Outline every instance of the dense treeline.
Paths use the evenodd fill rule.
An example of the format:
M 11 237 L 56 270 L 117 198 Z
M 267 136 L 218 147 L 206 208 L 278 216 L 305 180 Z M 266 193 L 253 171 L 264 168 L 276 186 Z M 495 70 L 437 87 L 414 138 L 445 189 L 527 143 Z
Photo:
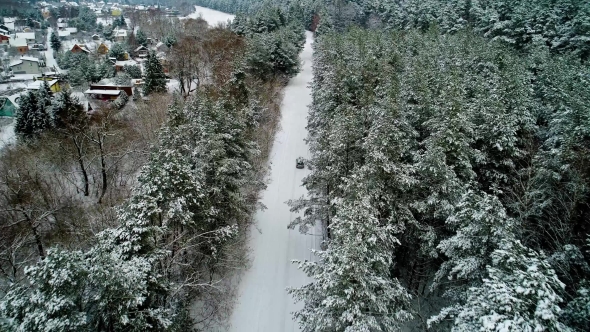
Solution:
M 293 209 L 306 212 L 290 226 L 299 226 L 304 230 L 320 219 L 327 230 L 326 248 L 318 253 L 319 263 L 301 262 L 301 266 L 315 281 L 292 292 L 305 306 L 295 314 L 305 331 L 394 331 L 404 327 L 413 330 L 495 331 L 505 329 L 520 331 L 587 331 L 590 327 L 588 280 L 590 276 L 588 209 L 590 119 L 588 115 L 590 70 L 579 61 L 585 46 L 570 44 L 572 52 L 556 57 L 554 44 L 519 41 L 515 48 L 505 44 L 506 38 L 485 39 L 478 27 L 447 29 L 437 17 L 450 17 L 441 2 L 433 1 L 429 10 L 439 16 L 426 16 L 423 27 L 412 16 L 371 22 L 362 18 L 383 14 L 378 11 L 364 13 L 358 3 L 332 7 L 332 16 L 322 19 L 315 47 L 313 98 L 308 125 L 312 172 L 304 181 L 311 195 L 292 202 Z M 346 28 L 352 24 L 376 26 L 385 22 L 389 31 Z M 391 2 L 392 6 L 419 6 L 417 2 Z M 497 8 L 501 2 L 485 2 L 486 8 Z M 512 39 L 524 33 L 513 27 Z M 582 41 L 588 33 L 572 36 Z
M 519 49 L 540 45 L 546 45 L 556 53 L 573 52 L 583 59 L 590 57 L 590 42 L 587 37 L 590 33 L 590 2 L 581 0 L 528 0 L 512 2 L 489 0 L 378 0 L 355 0 L 349 1 L 331 0 L 326 2 L 331 11 L 335 26 L 343 27 L 351 22 L 368 27 L 401 30 L 414 28 L 424 30 L 435 25 L 443 32 L 453 33 L 469 27 L 486 37 L 505 42 Z
M 1 276 L 0 329 L 10 331 L 175 331 L 206 330 L 227 314 L 225 273 L 244 265 L 241 242 L 257 204 L 274 131 L 279 118 L 280 93 L 286 77 L 297 71 L 298 61 L 270 65 L 284 69 L 277 72 L 258 67 L 270 64 L 247 61 L 252 47 L 264 53 L 264 47 L 274 47 L 268 53 L 275 53 L 275 44 L 251 42 L 273 32 L 274 26 L 242 36 L 217 26 L 198 43 L 222 46 L 207 48 L 207 57 L 195 60 L 208 75 L 192 93 L 175 97 L 170 106 L 159 105 L 169 99 L 153 94 L 150 101 L 136 101 L 137 107 L 99 109 L 89 120 L 74 100 L 66 101 L 62 97 L 48 109 L 35 108 L 49 119 L 71 114 L 52 129 L 34 133 L 2 151 L 1 176 L 2 236 L 0 240 L 0 270 Z M 291 25 L 288 17 L 277 30 L 289 39 L 281 41 L 284 48 L 298 52 L 302 32 L 280 30 Z M 67 154 L 54 152 L 60 144 L 69 149 Z

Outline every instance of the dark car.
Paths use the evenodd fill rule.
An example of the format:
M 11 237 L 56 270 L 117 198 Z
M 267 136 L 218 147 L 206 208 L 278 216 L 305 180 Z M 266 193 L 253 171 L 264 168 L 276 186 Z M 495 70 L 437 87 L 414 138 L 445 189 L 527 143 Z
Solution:
M 301 169 L 305 168 L 304 167 L 304 159 L 301 157 L 300 157 L 296 159 L 296 168 Z

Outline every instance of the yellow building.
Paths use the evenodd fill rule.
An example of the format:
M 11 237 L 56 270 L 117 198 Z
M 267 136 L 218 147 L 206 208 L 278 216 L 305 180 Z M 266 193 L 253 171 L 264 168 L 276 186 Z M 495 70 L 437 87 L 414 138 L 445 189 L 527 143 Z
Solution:
M 113 8 L 112 11 L 112 16 L 121 16 L 122 12 L 121 9 L 117 8 Z
M 97 49 L 97 53 L 101 55 L 105 55 L 109 52 L 109 48 L 103 43 L 101 43 Z
M 35 90 L 39 88 L 43 81 L 47 81 L 48 84 L 52 93 L 57 93 L 69 88 L 69 83 L 67 83 L 67 82 L 52 76 L 42 76 L 38 77 L 35 77 L 35 82 L 27 87 L 29 89 L 33 89 Z

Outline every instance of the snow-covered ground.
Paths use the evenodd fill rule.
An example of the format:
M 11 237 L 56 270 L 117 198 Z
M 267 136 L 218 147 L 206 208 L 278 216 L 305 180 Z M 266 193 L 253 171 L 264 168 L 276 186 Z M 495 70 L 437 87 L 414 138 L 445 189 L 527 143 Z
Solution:
M 196 18 L 200 16 L 207 21 L 210 26 L 214 26 L 220 23 L 225 23 L 234 19 L 235 15 L 225 13 L 210 9 L 205 7 L 195 6 L 195 12 L 189 15 L 188 18 Z
M 53 51 L 51 47 L 50 40 L 53 30 L 52 28 L 48 28 L 47 31 L 47 37 L 46 46 L 47 50 L 43 53 L 45 53 L 46 61 L 46 66 L 50 72 L 55 70 L 56 74 L 57 73 L 61 72 L 53 55 Z
M 0 149 L 1 149 L 6 145 L 11 143 L 15 141 L 14 123 L 13 119 L 2 118 L 1 120 L 0 118 Z M 6 122 L 10 122 L 7 125 Z
M 295 168 L 295 159 L 300 156 L 309 158 L 309 150 L 303 139 L 307 136 L 306 125 L 307 107 L 311 102 L 309 83 L 312 79 L 312 34 L 307 31 L 307 41 L 301 56 L 303 61 L 302 71 L 290 81 L 284 92 L 280 130 L 276 136 L 270 158 L 272 168 L 268 185 L 262 197 L 262 203 L 268 208 L 256 214 L 256 226 L 252 227 L 249 242 L 252 263 L 240 282 L 237 301 L 231 320 L 231 331 L 247 332 L 252 331 L 266 332 L 299 331 L 298 326 L 290 313 L 299 308 L 301 304 L 295 305 L 292 298 L 286 291 L 286 287 L 296 287 L 307 283 L 311 280 L 290 261 L 294 259 L 309 260 L 315 259 L 309 249 L 319 249 L 321 241 L 321 231 L 317 228 L 313 234 L 303 235 L 297 230 L 290 230 L 286 227 L 296 216 L 284 202 L 307 194 L 301 180 L 310 170 Z

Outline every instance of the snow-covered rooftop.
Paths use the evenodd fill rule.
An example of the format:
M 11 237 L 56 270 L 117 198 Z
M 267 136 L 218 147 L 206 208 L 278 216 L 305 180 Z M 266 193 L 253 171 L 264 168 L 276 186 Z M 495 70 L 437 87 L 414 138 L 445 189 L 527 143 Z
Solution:
M 13 47 L 18 47 L 27 46 L 27 42 L 26 39 L 20 38 L 15 38 L 10 40 L 10 45 Z
M 41 61 L 37 58 L 33 57 L 24 56 L 20 58 L 20 59 L 24 61 L 29 61 L 37 62 Z
M 9 40 L 10 45 L 14 47 L 27 46 L 28 46 L 27 40 L 23 38 L 13 38 Z
M 37 90 L 42 86 L 45 81 L 41 80 L 37 80 L 33 82 L 31 82 L 28 86 L 27 84 L 27 89 L 32 90 Z M 52 81 L 47 81 L 47 82 L 50 87 L 57 83 L 59 81 L 57 80 L 50 80 Z
M 95 89 L 97 90 L 91 89 L 84 91 L 85 94 L 96 94 L 107 95 L 111 95 L 115 96 L 120 94 L 123 91 L 121 90 L 101 90 Z
M 117 66 L 133 65 L 137 65 L 137 62 L 134 60 L 127 60 L 123 61 L 116 61 L 115 64 Z
M 71 35 L 72 34 L 68 31 L 58 31 L 58 36 L 61 37 L 67 37 Z
M 22 39 L 33 40 L 35 39 L 35 33 L 33 32 L 24 32 L 20 33 L 15 33 L 16 39 L 24 38 Z

